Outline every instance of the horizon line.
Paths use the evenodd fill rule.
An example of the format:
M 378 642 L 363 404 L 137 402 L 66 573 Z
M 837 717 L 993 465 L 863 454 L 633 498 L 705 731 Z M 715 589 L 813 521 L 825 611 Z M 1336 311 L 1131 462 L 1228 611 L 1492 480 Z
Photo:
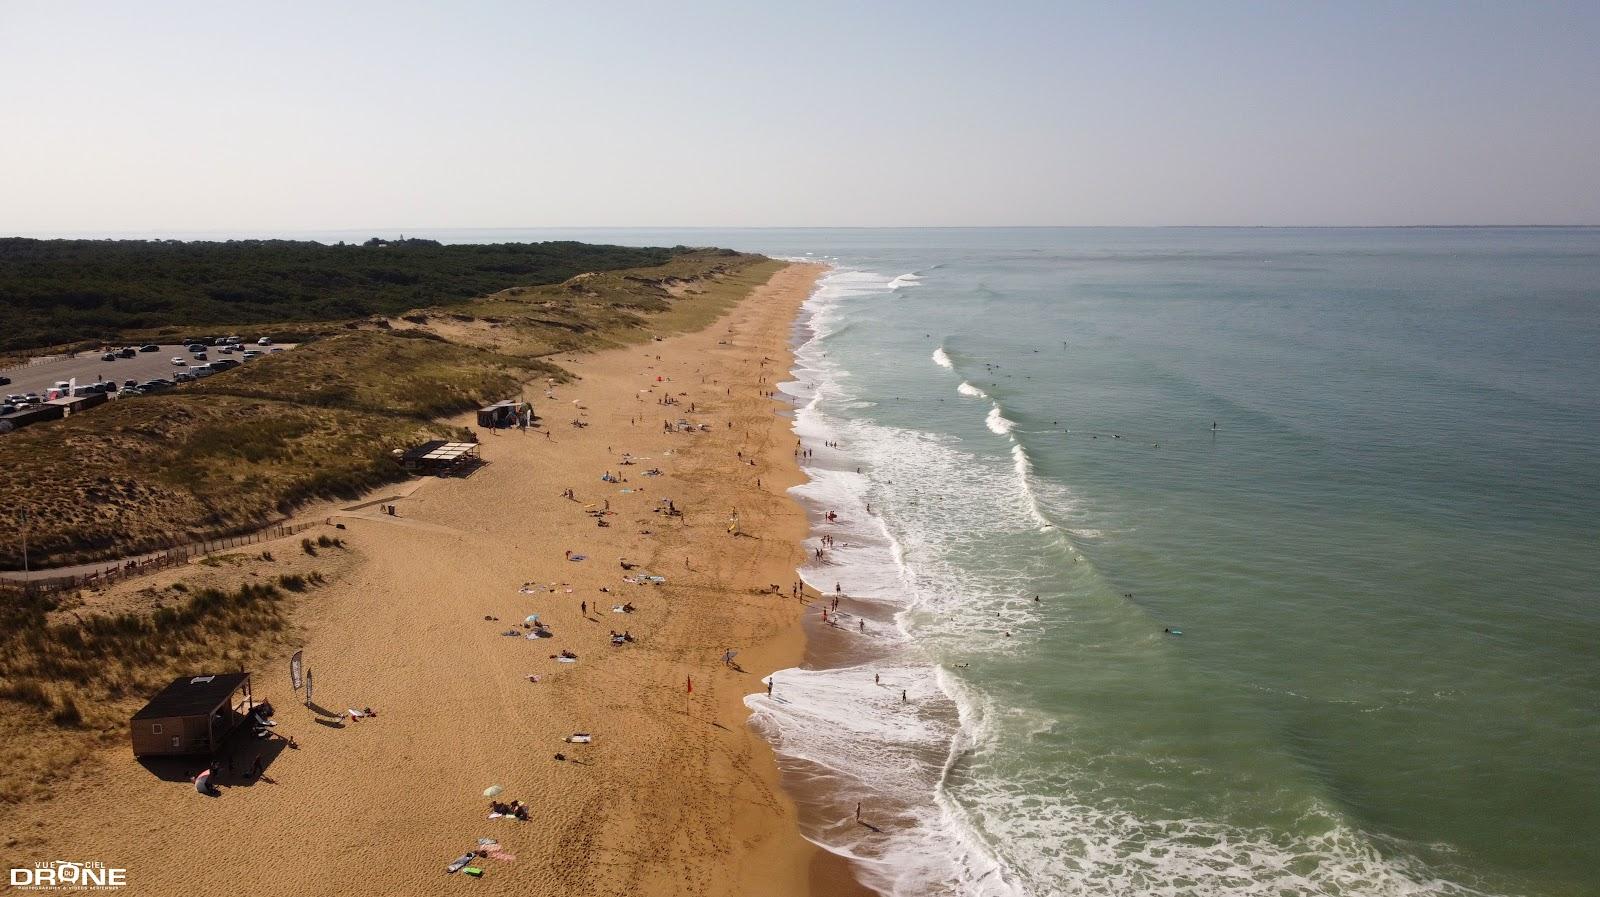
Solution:
M 285 233 L 365 233 L 375 236 L 384 232 L 475 231 L 725 231 L 748 230 L 1164 230 L 1173 229 L 1283 230 L 1504 229 L 1598 229 L 1600 223 L 1493 223 L 1489 224 L 1271 224 L 1242 225 L 1230 224 L 1095 225 L 668 225 L 550 225 L 484 226 L 462 225 L 435 226 L 415 225 L 401 227 L 375 226 L 336 227 L 250 228 L 180 228 L 52 230 L 15 232 L 3 235 L 0 239 L 64 239 L 59 236 L 40 236 L 36 234 L 70 234 L 78 238 L 93 239 L 92 234 L 119 235 L 154 235 L 163 233 L 216 234 L 237 234 L 255 231 Z

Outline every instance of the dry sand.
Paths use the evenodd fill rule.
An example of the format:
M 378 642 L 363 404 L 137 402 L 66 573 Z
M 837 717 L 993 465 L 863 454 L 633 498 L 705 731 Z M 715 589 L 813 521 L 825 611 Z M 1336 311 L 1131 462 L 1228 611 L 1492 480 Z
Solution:
M 234 760 L 241 770 L 264 750 L 266 779 L 224 775 L 221 797 L 202 798 L 185 779 L 199 764 L 142 766 L 120 745 L 62 789 L 56 800 L 7 823 L 8 859 L 91 859 L 129 870 L 126 894 L 411 895 L 462 889 L 493 894 L 669 895 L 859 893 L 846 868 L 801 839 L 769 748 L 747 728 L 742 696 L 762 688 L 761 676 L 800 660 L 802 603 L 789 596 L 806 520 L 784 491 L 799 481 L 792 434 L 767 391 L 788 372 L 791 323 L 821 268 L 790 265 L 705 331 L 562 361 L 582 379 L 546 395 L 542 383 L 528 387 L 544 428 L 483 435 L 485 466 L 467 478 L 430 480 L 397 501 L 398 517 L 365 506 L 336 516 L 357 563 L 331 586 L 309 593 L 297 611 L 320 708 L 374 707 L 378 718 L 340 724 L 302 705 L 289 689 L 286 658 L 256 674 L 256 693 L 277 705 L 278 735 L 295 737 L 299 748 L 246 739 Z M 516 860 L 482 859 L 483 879 L 444 875 L 445 865 L 481 839 L 494 837 Z M 531 822 L 486 818 L 490 784 L 533 806 Z M 500 635 L 533 613 L 555 634 L 535 640 Z M 709 432 L 664 433 L 663 419 L 709 423 Z M 628 584 L 622 577 L 647 571 L 666 578 L 664 585 Z M 667 498 L 684 512 L 680 519 L 654 512 Z M 630 631 L 635 642 L 613 648 L 609 631 Z M 586 513 L 610 501 L 606 528 Z M 592 744 L 565 743 L 573 732 L 592 732 Z M 580 657 L 569 665 L 550 658 L 564 648 Z M 742 672 L 720 662 L 730 647 Z M 607 470 L 627 482 L 602 482 Z M 611 612 L 628 601 L 636 613 Z

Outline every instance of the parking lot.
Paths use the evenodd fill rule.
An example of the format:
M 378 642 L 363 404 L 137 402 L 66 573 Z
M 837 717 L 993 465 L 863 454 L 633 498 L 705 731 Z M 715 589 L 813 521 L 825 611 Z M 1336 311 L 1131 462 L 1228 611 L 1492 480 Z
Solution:
M 76 378 L 79 386 L 111 380 L 120 385 L 129 378 L 141 382 L 157 378 L 170 379 L 174 373 L 183 371 L 196 362 L 184 345 L 162 345 L 157 352 L 136 352 L 133 357 L 103 362 L 100 353 L 81 353 L 74 357 L 53 358 L 0 370 L 0 374 L 12 379 L 10 384 L 0 386 L 0 399 L 9 394 L 44 393 L 56 383 Z M 218 347 L 207 347 L 208 360 L 232 359 L 241 360 L 244 348 L 264 352 L 274 348 L 292 348 L 292 344 L 268 346 L 244 345 L 234 354 L 221 354 Z M 179 355 L 189 363 L 184 366 L 175 366 L 169 360 Z

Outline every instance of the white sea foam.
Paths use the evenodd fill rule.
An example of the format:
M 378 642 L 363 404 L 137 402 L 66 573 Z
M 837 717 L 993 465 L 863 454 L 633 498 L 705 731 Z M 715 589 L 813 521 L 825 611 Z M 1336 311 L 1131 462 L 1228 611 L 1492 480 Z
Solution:
M 894 278 L 889 283 L 889 289 L 894 290 L 904 287 L 917 286 L 920 282 L 920 276 L 915 273 L 907 273 Z
M 998 435 L 1010 435 L 1015 424 L 1004 416 L 999 406 L 997 405 L 992 407 L 985 420 L 987 428 Z
M 945 350 L 942 346 L 935 349 L 932 355 L 932 360 L 938 365 L 946 369 L 953 369 L 953 364 Z
M 893 281 L 866 272 L 836 271 L 823 278 L 805 310 L 811 337 L 797 349 L 793 381 L 780 386 L 798 402 L 793 429 L 816 453 L 808 463 L 809 480 L 791 491 L 811 508 L 835 510 L 841 518 L 826 529 L 835 540 L 825 559 L 800 571 L 807 583 L 825 593 L 839 583 L 849 597 L 845 610 L 877 619 L 861 646 L 877 653 L 872 669 L 895 687 L 878 687 L 865 669 L 778 671 L 773 698 L 758 693 L 747 698 L 754 725 L 773 741 L 788 780 L 812 785 L 802 791 L 821 795 L 805 808 L 805 832 L 810 839 L 856 861 L 867 883 L 889 895 L 952 893 L 1006 897 L 1016 893 L 996 860 L 939 795 L 963 720 L 929 655 L 910 636 L 911 615 L 954 619 L 939 609 L 957 605 L 963 584 L 935 561 L 924 575 L 913 574 L 906 547 L 894 538 L 881 515 L 865 510 L 876 483 L 871 475 L 856 472 L 857 463 L 881 472 L 887 480 L 900 480 L 902 465 L 939 471 L 958 480 L 971 457 L 924 435 L 831 416 L 826 409 L 853 405 L 847 375 L 826 352 L 825 339 L 849 326 L 844 314 L 849 300 L 887 294 Z M 868 805 L 896 815 L 896 825 L 869 839 L 845 809 L 862 797 Z M 1000 651 L 1014 649 L 1018 640 L 1002 640 L 998 631 L 982 635 Z M 841 441 L 851 454 L 820 446 Z M 948 368 L 951 360 L 940 350 L 933 359 Z
M 838 644 L 858 644 L 871 663 L 835 669 L 790 669 L 776 673 L 774 693 L 748 696 L 753 724 L 774 743 L 787 782 L 799 784 L 806 837 L 856 862 L 865 883 L 893 897 L 939 894 L 1003 897 L 1065 893 L 1183 895 L 1371 894 L 1380 897 L 1467 897 L 1478 893 L 1445 881 L 1387 850 L 1328 810 L 1300 829 L 1316 835 L 1240 829 L 1202 818 L 1149 818 L 1095 803 L 1093 788 L 1054 768 L 999 772 L 988 764 L 1004 747 L 1067 724 L 1029 708 L 999 707 L 948 667 L 954 658 L 1000 658 L 1028 650 L 1039 624 L 1033 602 L 1010 600 L 1063 568 L 1090 570 L 1069 560 L 1073 550 L 1062 531 L 1044 532 L 1052 516 L 1071 526 L 1075 500 L 1063 485 L 1038 475 L 1020 435 L 996 404 L 984 423 L 1011 442 L 1009 459 L 949 435 L 891 426 L 845 410 L 866 400 L 824 342 L 849 327 L 852 304 L 888 295 L 893 279 L 860 271 L 837 271 L 824 278 L 805 311 L 812 338 L 797 350 L 793 381 L 781 387 L 797 401 L 794 430 L 817 454 L 807 462 L 810 481 L 792 490 L 807 506 L 836 510 L 842 519 L 827 526 L 835 547 L 801 572 L 808 583 L 827 593 L 839 582 L 849 597 L 843 609 L 873 621 L 862 640 L 848 627 L 821 633 Z M 1038 551 L 978 569 L 963 560 L 984 537 L 1033 538 Z M 859 799 L 868 820 L 887 823 L 879 835 L 855 824 L 852 808 Z M 933 361 L 952 368 L 942 348 Z
M 957 388 L 957 392 L 961 395 L 969 397 L 982 398 L 988 398 L 987 394 L 981 389 L 964 380 Z

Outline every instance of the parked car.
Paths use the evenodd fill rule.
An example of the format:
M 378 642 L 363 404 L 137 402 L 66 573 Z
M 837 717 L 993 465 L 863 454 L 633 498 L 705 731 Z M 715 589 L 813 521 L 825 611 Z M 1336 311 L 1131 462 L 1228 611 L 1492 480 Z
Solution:
M 256 341 L 256 344 L 260 346 L 270 346 L 273 342 L 271 338 L 263 336 Z
M 148 344 L 140 347 L 139 352 L 156 352 L 160 350 L 160 345 Z
M 134 379 L 126 379 L 122 385 L 123 389 L 131 389 L 138 386 L 138 381 Z
M 174 374 L 172 379 L 177 383 L 191 382 L 197 379 L 196 373 L 186 372 L 178 372 Z
M 242 354 L 242 358 L 245 360 L 250 360 L 261 357 L 263 353 L 256 350 L 245 350 Z
M 241 362 L 233 359 L 220 359 L 210 363 L 209 367 L 213 370 L 218 372 L 231 369 L 240 366 Z
M 7 385 L 11 383 L 11 378 L 6 376 L 0 375 L 0 385 Z
M 175 366 L 186 366 L 189 362 L 181 356 L 173 356 L 170 360 L 171 364 Z
M 19 410 L 19 406 L 9 403 L 0 404 L 0 415 L 9 414 Z
M 101 360 L 110 362 L 112 361 L 116 361 L 118 357 L 116 353 L 108 352 L 101 355 Z
M 272 353 L 280 353 L 284 351 L 282 347 L 274 347 L 269 350 L 271 354 Z
M 231 354 L 235 352 L 236 348 L 230 345 L 226 345 L 216 350 L 221 354 Z
M 123 358 L 130 358 L 135 356 L 138 350 L 134 347 L 128 346 L 130 347 L 122 347 L 117 354 Z
M 203 352 L 207 348 L 205 345 L 198 343 L 194 343 L 186 346 L 186 350 L 192 353 Z
M 26 401 L 30 404 L 40 404 L 43 400 L 39 393 L 35 392 L 31 392 L 25 395 Z
M 147 381 L 140 387 L 143 392 L 151 392 L 170 388 L 174 385 L 172 381 L 165 380 L 165 379 L 158 378 Z

